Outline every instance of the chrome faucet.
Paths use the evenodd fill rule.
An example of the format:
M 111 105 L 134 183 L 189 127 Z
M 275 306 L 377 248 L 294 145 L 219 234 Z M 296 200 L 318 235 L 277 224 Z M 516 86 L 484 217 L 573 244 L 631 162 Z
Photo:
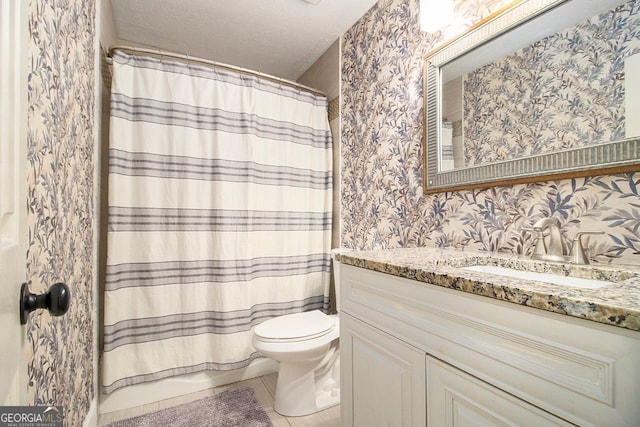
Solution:
M 532 225 L 532 230 L 538 233 L 536 245 L 536 249 L 532 257 L 536 259 L 552 261 L 564 261 L 565 250 L 560 230 L 560 224 L 558 220 L 554 218 L 543 218 Z M 548 245 L 546 244 L 544 231 L 548 229 L 549 231 L 549 241 Z
M 532 259 L 561 262 L 568 262 L 576 264 L 589 264 L 589 260 L 585 253 L 581 238 L 585 234 L 605 234 L 601 231 L 592 231 L 578 232 L 574 238 L 570 254 L 566 255 L 565 247 L 560 230 L 560 224 L 558 220 L 554 218 L 544 218 L 534 223 L 531 229 L 523 229 L 526 231 L 532 231 L 537 233 L 534 253 L 533 252 Z M 547 246 L 545 231 L 549 230 L 548 237 L 549 237 Z

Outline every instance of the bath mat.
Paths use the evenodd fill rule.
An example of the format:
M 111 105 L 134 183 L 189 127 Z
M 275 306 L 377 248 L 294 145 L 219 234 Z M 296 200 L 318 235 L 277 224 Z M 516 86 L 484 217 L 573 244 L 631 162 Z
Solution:
M 164 409 L 147 414 L 107 424 L 105 427 L 153 427 L 157 426 L 190 427 L 274 427 L 267 414 L 255 397 L 253 389 L 249 387 L 243 387 L 225 391 L 213 396 L 181 405 Z

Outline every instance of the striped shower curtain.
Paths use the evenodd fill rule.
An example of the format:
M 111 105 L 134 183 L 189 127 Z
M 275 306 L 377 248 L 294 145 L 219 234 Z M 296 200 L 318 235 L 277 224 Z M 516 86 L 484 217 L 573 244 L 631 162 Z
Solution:
M 204 370 L 229 370 L 244 367 L 259 356 L 251 346 L 252 327 L 274 316 L 328 307 L 331 218 L 332 141 L 328 125 L 326 98 L 237 72 L 116 51 L 113 60 L 109 162 L 108 255 L 105 286 L 103 376 L 103 391 L 107 394 L 123 386 Z

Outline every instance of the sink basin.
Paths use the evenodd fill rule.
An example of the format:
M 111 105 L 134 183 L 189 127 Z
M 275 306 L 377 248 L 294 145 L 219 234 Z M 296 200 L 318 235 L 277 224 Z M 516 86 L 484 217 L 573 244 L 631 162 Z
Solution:
M 504 267 L 488 265 L 474 265 L 461 268 L 464 270 L 473 271 L 517 279 L 535 281 L 565 286 L 589 289 L 597 289 L 614 283 L 613 282 L 567 276 L 548 273 L 543 273 L 519 270 Z

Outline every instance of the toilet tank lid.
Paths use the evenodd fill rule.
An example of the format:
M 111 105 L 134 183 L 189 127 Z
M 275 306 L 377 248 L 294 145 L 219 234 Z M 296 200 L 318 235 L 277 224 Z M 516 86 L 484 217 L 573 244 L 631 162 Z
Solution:
M 333 329 L 336 322 L 335 317 L 329 316 L 318 310 L 292 314 L 272 318 L 255 327 L 254 332 L 257 336 L 265 339 L 278 340 L 297 340 L 306 338 L 309 339 L 324 335 Z

